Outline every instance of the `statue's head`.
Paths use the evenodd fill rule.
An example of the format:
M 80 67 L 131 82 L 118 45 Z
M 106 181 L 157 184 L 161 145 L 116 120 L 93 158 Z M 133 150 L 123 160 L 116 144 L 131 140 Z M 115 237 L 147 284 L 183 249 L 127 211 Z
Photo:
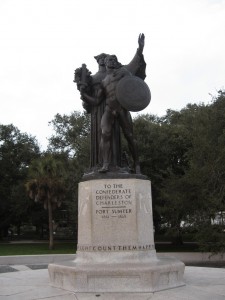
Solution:
M 112 69 L 116 69 L 121 67 L 122 66 L 121 63 L 119 63 L 116 55 L 110 55 L 106 56 L 105 60 L 105 64 L 107 68 Z
M 100 66 L 104 66 L 105 64 L 105 59 L 108 55 L 109 54 L 102 53 L 96 56 L 93 57 L 97 60 L 97 61 Z

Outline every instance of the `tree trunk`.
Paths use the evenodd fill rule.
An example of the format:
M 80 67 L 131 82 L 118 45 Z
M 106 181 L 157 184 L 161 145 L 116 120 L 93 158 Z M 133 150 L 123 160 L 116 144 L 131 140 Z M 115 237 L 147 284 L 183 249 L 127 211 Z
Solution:
M 54 247 L 53 229 L 53 224 L 52 209 L 51 199 L 48 199 L 48 209 L 49 225 L 49 250 L 52 250 Z
M 17 234 L 18 238 L 20 238 L 21 232 L 21 225 L 19 224 L 18 223 L 16 227 L 17 229 Z
M 172 239 L 172 244 L 177 245 L 175 246 L 179 246 L 183 245 L 183 239 L 181 230 L 180 225 L 180 223 L 179 223 L 175 226 L 176 230 L 175 233 Z

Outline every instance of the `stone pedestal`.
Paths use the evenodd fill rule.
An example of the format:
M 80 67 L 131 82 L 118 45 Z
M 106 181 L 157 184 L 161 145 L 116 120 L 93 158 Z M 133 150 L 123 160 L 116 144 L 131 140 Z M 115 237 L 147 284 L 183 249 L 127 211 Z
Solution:
M 141 179 L 131 178 L 118 179 L 102 179 L 85 181 L 79 184 L 78 246 L 75 260 L 71 262 L 59 264 L 50 264 L 49 269 L 50 281 L 53 286 L 58 287 L 76 292 L 150 292 L 177 287 L 183 285 L 183 280 L 184 264 L 172 258 L 159 258 L 156 254 L 154 244 L 152 212 L 151 187 L 150 181 Z

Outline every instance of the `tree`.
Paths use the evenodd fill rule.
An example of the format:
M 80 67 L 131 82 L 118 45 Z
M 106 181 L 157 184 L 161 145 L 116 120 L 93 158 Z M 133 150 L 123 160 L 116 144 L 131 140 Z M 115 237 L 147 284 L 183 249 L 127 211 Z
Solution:
M 223 233 L 222 226 L 218 227 L 214 231 L 210 230 L 211 226 L 211 220 L 219 213 L 225 211 L 225 173 L 224 169 L 225 161 L 225 154 L 224 150 L 225 142 L 225 121 L 224 117 L 225 111 L 225 93 L 220 91 L 217 97 L 215 97 L 210 105 L 198 104 L 188 104 L 181 112 L 169 110 L 164 118 L 162 118 L 163 124 L 167 124 L 173 132 L 177 130 L 180 132 L 178 142 L 175 146 L 176 153 L 184 154 L 179 159 L 179 164 L 183 165 L 180 170 L 174 167 L 170 168 L 169 176 L 165 178 L 161 192 L 161 204 L 159 208 L 160 213 L 168 224 L 170 224 L 170 231 L 173 232 L 175 240 L 180 241 L 182 232 L 181 223 L 185 222 L 197 230 L 197 237 L 203 246 L 205 240 L 205 249 L 209 249 L 209 240 L 205 232 L 207 227 L 209 232 L 216 232 L 213 245 L 220 232 L 220 240 L 218 244 L 222 250 L 221 242 Z
M 26 183 L 26 188 L 30 198 L 37 202 L 43 202 L 44 208 L 48 210 L 49 230 L 49 249 L 53 249 L 54 245 L 53 232 L 53 221 L 54 223 L 53 214 L 53 210 L 60 206 L 65 197 L 66 190 L 65 181 L 65 172 L 64 167 L 61 161 L 54 158 L 52 155 L 48 154 L 40 159 L 32 162 L 29 169 L 29 174 L 30 180 Z
M 57 114 L 54 118 L 49 124 L 52 126 L 55 133 L 49 140 L 49 151 L 62 153 L 66 153 L 70 157 L 78 157 L 83 160 L 87 166 L 87 157 L 89 161 L 90 141 L 89 142 L 90 134 L 90 115 L 74 111 L 71 115 L 67 116 L 68 115 L 63 115 Z
M 53 154 L 61 157 L 66 165 L 67 179 L 67 194 L 65 204 L 68 215 L 69 222 L 74 231 L 77 227 L 78 195 L 78 185 L 85 171 L 90 165 L 90 115 L 74 111 L 74 112 L 69 115 L 63 115 L 57 114 L 49 124 L 53 127 L 54 133 L 49 140 L 49 146 L 48 151 Z
M 29 208 L 26 195 L 25 194 L 24 183 L 26 179 L 28 167 L 32 159 L 33 159 L 39 156 L 39 148 L 35 138 L 25 133 L 21 133 L 19 129 L 11 124 L 9 125 L 0 125 L 0 201 L 0 236 L 7 236 L 8 228 L 12 225 L 16 225 L 18 229 L 23 221 L 28 220 L 29 216 L 27 212 Z
M 225 113 L 225 91 L 219 91 L 217 96 L 212 99 L 212 103 L 204 107 L 203 106 L 197 110 L 194 117 L 194 121 L 196 124 L 197 130 L 192 132 L 192 142 L 193 146 L 188 155 L 190 162 L 190 167 L 186 175 L 192 186 L 196 188 L 195 205 L 196 209 L 192 215 L 194 216 L 193 220 L 198 232 L 197 237 L 201 242 L 202 249 L 216 252 L 216 249 L 225 252 L 225 242 L 224 233 L 225 223 L 221 224 L 221 226 L 211 225 L 211 220 L 215 218 L 216 215 L 221 214 L 225 211 L 225 172 L 224 168 L 225 162 L 225 121 L 224 117 Z M 211 233 L 211 236 L 204 233 L 206 232 Z
M 172 125 L 165 121 L 165 118 L 160 118 L 150 115 L 139 115 L 134 121 L 135 134 L 137 138 L 139 148 L 142 173 L 148 176 L 152 183 L 153 205 L 153 212 L 154 222 L 156 233 L 160 228 L 161 223 L 168 223 L 168 218 L 172 223 L 172 218 L 174 217 L 173 224 L 177 223 L 177 216 L 175 220 L 175 215 L 168 215 L 165 209 L 168 205 L 168 202 L 162 192 L 167 182 L 172 175 L 178 177 L 183 175 L 188 164 L 186 154 L 187 150 L 190 146 L 190 142 L 187 129 L 182 126 Z

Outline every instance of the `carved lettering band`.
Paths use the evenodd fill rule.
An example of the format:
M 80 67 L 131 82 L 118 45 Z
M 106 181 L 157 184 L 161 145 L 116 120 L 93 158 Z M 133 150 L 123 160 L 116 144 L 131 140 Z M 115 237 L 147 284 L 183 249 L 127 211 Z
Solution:
M 83 251 L 87 252 L 98 251 L 105 251 L 109 252 L 114 251 L 142 251 L 151 250 L 155 250 L 155 246 L 153 245 L 121 245 L 113 246 L 95 245 L 78 245 L 77 247 L 77 251 Z

